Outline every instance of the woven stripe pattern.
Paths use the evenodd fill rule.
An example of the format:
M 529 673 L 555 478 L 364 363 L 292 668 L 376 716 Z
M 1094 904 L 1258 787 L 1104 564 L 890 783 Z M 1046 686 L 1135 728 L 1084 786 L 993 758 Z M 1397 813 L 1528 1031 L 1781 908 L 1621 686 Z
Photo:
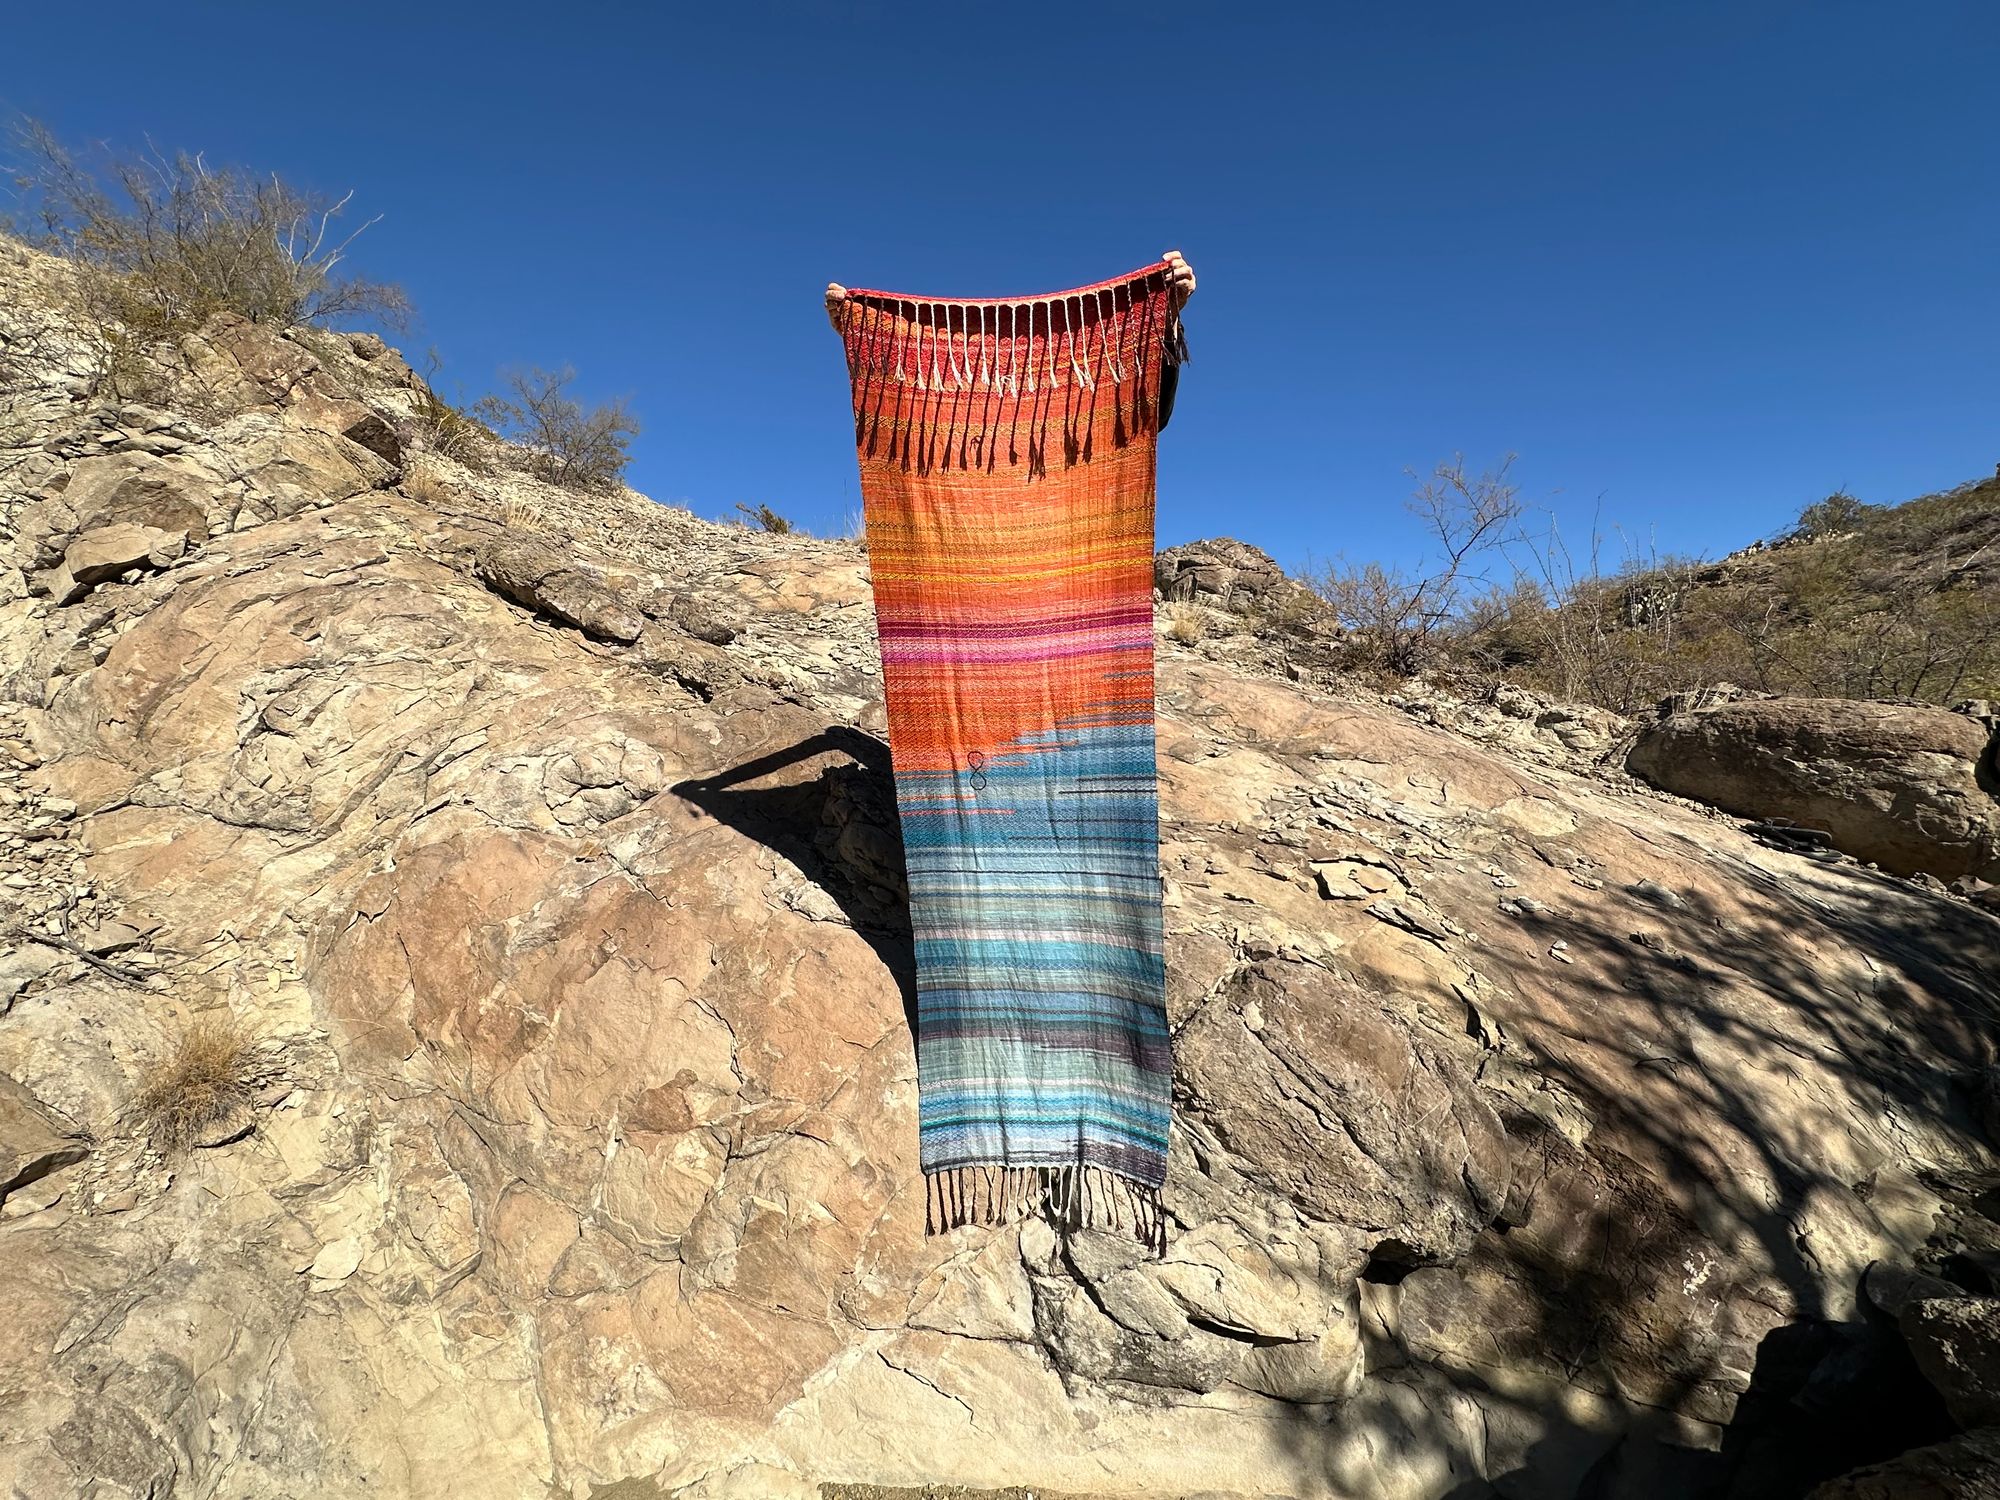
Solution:
M 1184 352 L 1164 264 L 1091 287 L 1026 299 L 944 300 L 870 291 L 851 292 L 843 322 L 916 955 L 921 1162 L 930 1182 L 933 1228 L 1054 1206 L 1074 1222 L 1125 1221 L 1149 1240 L 1162 1233 L 1158 1191 L 1165 1178 L 1171 1060 L 1165 1008 L 1155 755 L 1152 593 L 1156 448 L 1163 374 Z

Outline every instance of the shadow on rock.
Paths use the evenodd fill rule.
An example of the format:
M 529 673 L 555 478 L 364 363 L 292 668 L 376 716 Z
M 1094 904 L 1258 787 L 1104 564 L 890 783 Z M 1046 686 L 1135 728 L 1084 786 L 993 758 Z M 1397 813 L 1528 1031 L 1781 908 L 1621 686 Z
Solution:
M 1516 1024 L 1533 1038 L 1539 1077 L 1580 1099 L 1597 1125 L 1582 1148 L 1516 1102 L 1501 1111 L 1518 1152 L 1508 1206 L 1461 1261 L 1417 1269 L 1381 1291 L 1392 1336 L 1370 1353 L 1370 1374 L 1479 1392 L 1477 1439 L 1469 1443 L 1442 1396 L 1406 1445 L 1478 1473 L 1449 1495 L 1527 1500 L 1629 1500 L 1671 1494 L 1693 1500 L 1797 1500 L 1826 1479 L 1948 1435 L 1953 1428 L 1906 1353 L 1813 1257 L 1804 1225 L 1835 1221 L 1837 1207 L 1861 1224 L 1895 1159 L 1847 1169 L 1779 1089 L 1755 1090 L 1712 1060 L 1747 1056 L 1780 1076 L 1792 1060 L 1814 1062 L 1948 1158 L 1977 1161 L 1989 1146 L 2000 922 L 1872 872 L 1851 870 L 1843 887 L 1741 868 L 1765 904 L 1760 913 L 1726 910 L 1693 891 L 1664 905 L 1630 900 L 1595 918 L 1527 913 L 1539 951 L 1558 941 L 1577 961 L 1563 978 L 1593 995 L 1590 1029 L 1567 1034 L 1531 1013 Z M 1823 969 L 1796 935 L 1828 922 L 1861 943 L 1866 969 Z M 1300 1453 L 1323 1472 L 1335 1471 L 1300 1424 Z M 1592 1051 L 1622 1059 L 1623 1074 L 1583 1065 Z
M 681 781 L 668 790 L 791 861 L 873 947 L 896 982 L 913 1038 L 916 1031 L 915 966 L 904 855 L 896 807 L 890 749 L 880 738 L 837 724 L 786 748 L 748 760 L 715 775 Z M 812 779 L 770 780 L 829 754 L 851 758 L 820 765 Z

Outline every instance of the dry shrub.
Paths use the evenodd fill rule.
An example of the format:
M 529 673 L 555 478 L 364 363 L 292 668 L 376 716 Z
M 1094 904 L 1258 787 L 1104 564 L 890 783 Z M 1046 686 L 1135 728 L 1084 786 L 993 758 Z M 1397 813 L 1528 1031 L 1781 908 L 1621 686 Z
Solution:
M 144 1133 L 160 1148 L 175 1152 L 192 1148 L 248 1104 L 254 1053 L 250 1039 L 231 1019 L 210 1017 L 197 1021 L 183 1034 L 172 1053 L 149 1069 L 132 1109 Z
M 404 495 L 417 503 L 435 508 L 440 506 L 450 497 L 451 489 L 441 474 L 427 465 L 412 464 L 406 468 L 401 485 Z
M 1516 485 L 1510 479 L 1511 453 L 1492 470 L 1469 474 L 1461 454 L 1422 477 L 1407 507 L 1422 519 L 1437 550 L 1426 566 L 1412 573 L 1371 562 L 1358 567 L 1340 563 L 1322 569 L 1308 583 L 1349 633 L 1341 648 L 1345 666 L 1409 677 L 1426 669 L 1448 652 L 1454 625 L 1473 598 L 1491 582 L 1479 571 L 1482 558 L 1498 551 L 1523 512 Z
M 435 347 L 428 354 L 420 382 L 416 385 L 411 437 L 417 447 L 483 472 L 487 469 L 487 447 L 497 436 L 465 411 L 462 398 L 454 404 L 436 393 L 442 362 Z
M 544 515 L 536 506 L 521 498 L 515 497 L 507 500 L 504 509 L 504 518 L 509 530 L 546 534 L 549 529 Z
M 567 393 L 576 371 L 567 366 L 553 372 L 537 368 L 506 372 L 503 376 L 508 394 L 485 396 L 473 406 L 474 415 L 504 436 L 528 449 L 528 469 L 549 483 L 581 490 L 605 490 L 619 485 L 630 462 L 630 443 L 641 427 L 622 399 L 587 409 Z
M 1175 609 L 1171 614 L 1167 632 L 1169 638 L 1182 645 L 1192 645 L 1201 641 L 1206 635 L 1206 621 L 1199 611 L 1185 607 Z
M 417 388 L 413 418 L 414 434 L 418 447 L 476 468 L 482 467 L 481 439 L 487 435 L 481 424 L 441 398 L 426 384 Z
M 744 524 L 754 526 L 769 534 L 790 535 L 796 531 L 793 524 L 767 504 L 761 502 L 754 507 L 739 502 L 735 508 L 747 518 Z
M 400 327 L 408 318 L 408 301 L 399 288 L 346 274 L 343 267 L 354 241 L 375 219 L 337 237 L 335 227 L 353 194 L 333 198 L 237 168 L 212 166 L 200 154 L 98 150 L 90 163 L 73 155 L 42 123 L 24 119 L 14 131 L 13 175 L 38 226 L 41 244 L 69 261 L 74 312 L 86 337 L 96 343 L 102 374 L 116 382 L 145 364 L 145 352 L 225 311 L 280 328 L 358 318 Z
M 1552 528 L 1545 537 L 1521 537 L 1509 557 L 1527 556 L 1512 594 L 1496 593 L 1462 620 L 1452 639 L 1462 654 L 1527 685 L 1629 714 L 1672 694 L 1732 683 L 1766 692 L 1872 699 L 1911 697 L 1941 704 L 2000 693 L 2000 480 L 1987 480 L 1895 507 L 1866 505 L 1841 492 L 1806 508 L 1783 541 L 1715 563 L 1630 555 L 1616 571 L 1600 569 L 1596 534 L 1586 557 L 1573 561 Z

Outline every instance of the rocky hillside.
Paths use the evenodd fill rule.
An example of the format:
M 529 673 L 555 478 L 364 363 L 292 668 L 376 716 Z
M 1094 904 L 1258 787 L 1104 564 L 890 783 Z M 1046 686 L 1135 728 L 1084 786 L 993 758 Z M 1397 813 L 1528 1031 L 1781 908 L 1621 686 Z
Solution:
M 1798 529 L 1772 543 L 1759 542 L 1716 562 L 1671 561 L 1607 576 L 1571 577 L 1571 559 L 1538 552 L 1526 576 L 1553 587 L 1558 606 L 1549 608 L 1539 585 L 1488 608 L 1466 624 L 1454 644 L 1469 663 L 1629 713 L 1670 693 L 1732 684 L 1754 691 L 1863 699 L 1899 698 L 1948 705 L 1968 698 L 2000 698 L 2000 476 L 1894 506 L 1868 506 L 1841 494 L 1806 509 Z
M 48 1500 L 149 1496 L 810 1497 L 942 1484 L 1126 1497 L 1785 1497 L 1864 1463 L 1973 1467 L 1994 1451 L 1975 1338 L 1998 1274 L 1993 1013 L 2000 921 L 1938 887 L 1774 841 L 1598 764 L 1619 724 L 1530 701 L 1513 709 L 1290 682 L 1258 636 L 1176 631 L 1162 609 L 1159 738 L 1177 1104 L 1164 1257 L 1115 1236 L 969 1228 L 926 1239 L 916 1149 L 910 948 L 862 550 L 708 524 L 630 493 L 583 497 L 416 451 L 417 379 L 381 342 L 217 320 L 156 359 L 147 401 L 102 398 L 47 296 L 54 264 L 0 246 L 0 499 L 7 535 L 0 626 L 0 916 L 10 936 L 0 978 L 0 1491 Z M 191 1069 L 189 1037 L 246 1036 L 218 1077 Z

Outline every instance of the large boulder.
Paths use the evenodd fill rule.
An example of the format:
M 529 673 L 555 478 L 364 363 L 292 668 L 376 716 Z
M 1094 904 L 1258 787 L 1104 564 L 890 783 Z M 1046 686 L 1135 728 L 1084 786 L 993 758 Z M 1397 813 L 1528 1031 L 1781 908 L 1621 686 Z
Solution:
M 475 565 L 478 578 L 497 592 L 527 608 L 574 627 L 595 638 L 620 643 L 637 641 L 646 624 L 639 610 L 622 599 L 599 571 L 577 566 L 550 547 L 521 538 L 496 540 L 479 550 Z
M 94 585 L 115 578 L 130 570 L 162 567 L 185 552 L 188 537 L 184 530 L 168 531 L 134 522 L 117 522 L 85 532 L 67 546 L 63 563 L 49 579 L 49 593 L 58 603 L 67 604 L 83 597 Z
M 1231 538 L 1211 538 L 1163 549 L 1155 558 L 1155 585 L 1165 599 L 1204 603 L 1241 612 L 1285 584 L 1283 569 L 1266 553 L 1253 545 Z
M 1972 717 L 1929 706 L 1828 699 L 1776 698 L 1729 703 L 1701 711 L 1672 714 L 1642 730 L 1628 756 L 1628 769 L 1657 787 L 1747 817 L 1785 820 L 1827 833 L 1836 848 L 1899 874 L 1929 873 L 1945 880 L 2000 870 L 2000 800 L 1996 800 L 1987 729 Z
M 20 517 L 16 556 L 29 569 L 59 568 L 72 541 L 88 531 L 115 524 L 143 526 L 171 535 L 179 532 L 197 544 L 206 539 L 211 519 L 224 510 L 215 477 L 189 461 L 136 453 L 90 456 L 77 462 L 62 489 L 24 508 Z

